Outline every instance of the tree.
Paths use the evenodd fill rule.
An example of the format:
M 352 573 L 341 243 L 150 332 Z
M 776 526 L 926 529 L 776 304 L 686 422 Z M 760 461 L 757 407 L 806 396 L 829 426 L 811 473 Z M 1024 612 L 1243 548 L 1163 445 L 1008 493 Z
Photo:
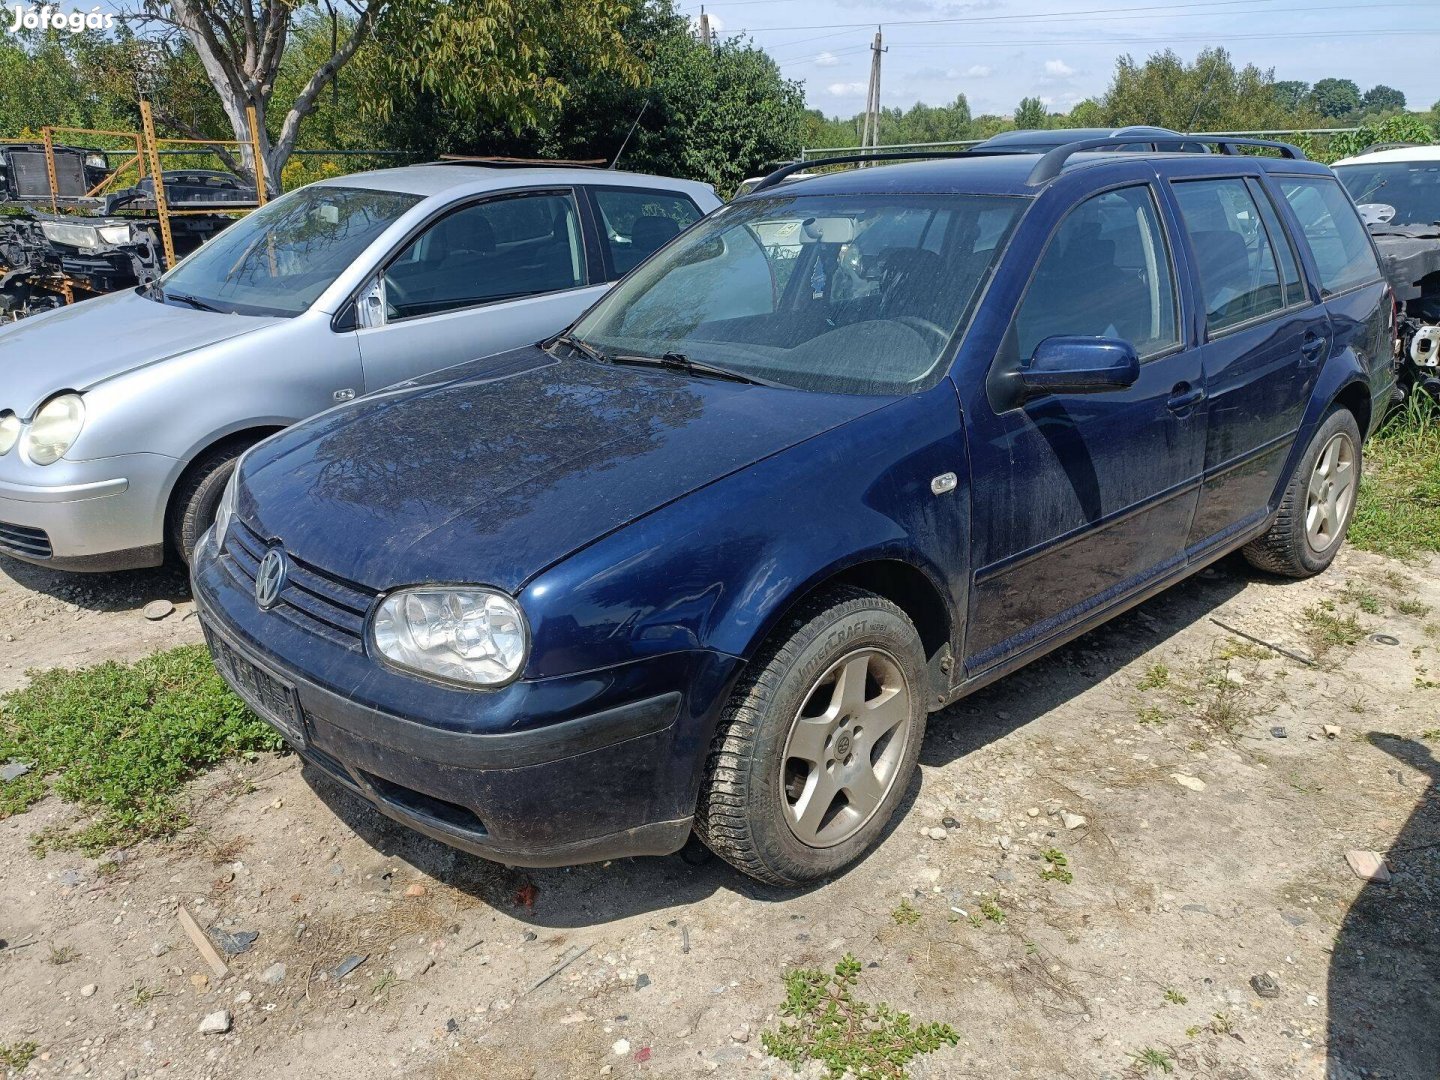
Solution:
M 378 61 L 396 78 L 424 90 L 463 115 L 503 111 L 521 121 L 563 101 L 566 85 L 544 74 L 557 43 L 623 82 L 635 82 L 640 70 L 616 26 L 630 10 L 623 0 L 567 0 L 563 5 L 542 0 L 141 0 L 143 7 L 127 16 L 165 42 L 167 31 L 182 34 L 215 91 L 235 139 L 247 144 L 252 137 L 246 108 L 255 109 L 258 141 L 268 177 L 278 177 L 296 144 L 300 125 L 316 108 L 318 98 L 373 34 L 386 42 Z M 302 79 L 293 97 L 275 103 L 274 93 L 295 27 L 326 18 L 335 32 L 329 47 Z M 161 115 L 182 130 L 188 125 L 167 109 Z M 272 113 L 278 113 L 278 132 L 272 135 Z M 249 150 L 241 150 L 242 161 L 249 162 Z
M 1361 103 L 1361 96 L 1358 86 L 1352 79 L 1326 78 L 1315 83 L 1310 95 L 1310 101 L 1322 116 L 1329 118 L 1341 117 L 1359 108 Z
M 1041 100 L 1037 97 L 1024 97 L 1020 102 L 1016 110 L 1014 120 L 1016 129 L 1031 129 L 1044 128 L 1048 126 L 1049 114 Z
M 1127 55 L 1119 58 L 1111 85 L 1100 101 L 1108 126 L 1151 124 L 1183 131 L 1209 131 L 1273 129 L 1302 125 L 1308 118 L 1277 100 L 1272 72 L 1249 65 L 1237 70 L 1225 49 L 1204 49 L 1190 65 L 1170 50 L 1152 55 L 1141 65 Z
M 1379 83 L 1365 92 L 1361 100 L 1362 107 L 1367 111 L 1386 112 L 1403 111 L 1406 107 L 1407 101 L 1406 96 L 1402 91 Z
M 1293 110 L 1298 110 L 1306 101 L 1311 91 L 1310 83 L 1299 80 L 1284 80 L 1273 83 L 1273 90 L 1276 98 L 1282 107 Z

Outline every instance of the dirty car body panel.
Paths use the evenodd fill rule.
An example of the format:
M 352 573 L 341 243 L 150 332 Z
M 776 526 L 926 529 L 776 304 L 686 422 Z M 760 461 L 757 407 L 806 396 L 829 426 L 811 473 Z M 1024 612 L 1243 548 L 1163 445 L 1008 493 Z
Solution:
M 825 174 L 740 198 L 640 269 L 572 329 L 579 343 L 511 351 L 333 411 L 264 442 L 241 462 L 224 519 L 191 568 L 197 604 L 222 670 L 314 766 L 393 817 L 445 842 L 505 863 L 542 865 L 675 850 L 687 839 L 712 740 L 738 682 L 805 600 L 841 584 L 880 592 L 916 624 L 928 662 L 924 706 L 938 709 L 1266 532 L 1299 451 L 1337 401 L 1359 412 L 1388 394 L 1393 373 L 1380 343 L 1386 294 L 1378 276 L 1327 300 L 1307 255 L 1299 291 L 1216 289 L 1211 238 L 1181 209 L 1174 184 L 1230 180 L 1269 199 L 1266 232 L 1303 253 L 1306 243 L 1275 177 L 1334 177 L 1310 162 L 1194 154 L 1083 154 L 1051 181 L 1030 183 L 1035 157 L 1021 154 Z M 507 597 L 524 618 L 525 656 L 508 681 L 468 688 L 393 662 L 376 635 L 389 604 L 415 589 L 479 587 Z M 1021 390 L 1041 347 L 1118 357 L 1114 385 Z M 626 360 L 626 333 L 694 301 L 715 318 Z M 771 286 L 754 292 L 706 274 L 765 255 Z M 764 335 L 772 310 L 797 313 L 798 331 L 780 347 Z M 1125 313 L 1139 280 L 1151 314 L 1133 326 Z M 963 296 L 939 273 L 947 257 L 967 276 Z M 949 333 L 932 354 L 915 343 L 937 325 Z M 935 358 L 891 379 L 897 355 Z M 749 381 L 686 366 L 689 358 L 741 372 Z M 1311 332 L 1325 348 L 1301 350 Z

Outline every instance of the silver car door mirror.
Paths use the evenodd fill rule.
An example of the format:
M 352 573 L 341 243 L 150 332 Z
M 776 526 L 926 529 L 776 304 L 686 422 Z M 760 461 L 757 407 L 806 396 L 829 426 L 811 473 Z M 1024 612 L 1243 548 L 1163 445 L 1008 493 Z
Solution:
M 374 328 L 386 325 L 386 292 L 385 277 L 382 271 L 374 276 L 360 292 L 357 302 L 357 321 L 360 328 Z

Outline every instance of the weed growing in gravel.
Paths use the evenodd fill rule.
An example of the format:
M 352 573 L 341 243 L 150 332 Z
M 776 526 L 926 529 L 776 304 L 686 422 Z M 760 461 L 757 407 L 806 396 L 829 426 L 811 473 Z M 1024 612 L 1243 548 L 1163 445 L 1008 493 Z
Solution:
M 1376 593 L 1353 579 L 1346 582 L 1341 594 L 1341 599 L 1368 614 L 1377 615 L 1382 614 L 1384 609 L 1380 597 Z
M 38 1044 L 32 1041 L 26 1041 L 13 1044 L 0 1044 L 0 1065 L 6 1066 L 19 1072 L 24 1071 L 39 1051 Z
M 1440 550 L 1440 411 L 1422 394 L 1410 398 L 1405 409 L 1389 420 L 1366 447 L 1365 466 L 1349 538 L 1355 546 L 1403 558 L 1412 558 L 1423 552 Z
M 1003 909 L 994 897 L 986 897 L 979 902 L 979 913 L 986 919 L 997 924 L 1003 924 L 1006 917 Z
M 1040 872 L 1040 879 L 1045 880 L 1057 881 L 1067 885 L 1073 883 L 1073 874 L 1068 868 L 1068 858 L 1063 852 L 1055 848 L 1050 848 L 1041 853 L 1047 867 Z
M 1131 1059 L 1137 1069 L 1170 1074 L 1174 1073 L 1174 1065 L 1170 1057 L 1163 1052 L 1152 1047 L 1146 1047 L 1141 1050 L 1132 1054 Z
M 921 914 L 919 910 L 913 906 L 908 898 L 901 900 L 900 904 L 892 911 L 891 916 L 896 925 L 912 925 L 920 920 Z
M 1138 690 L 1147 691 L 1161 688 L 1167 685 L 1170 679 L 1170 672 L 1167 666 L 1162 663 L 1156 663 L 1149 667 L 1138 684 Z
M 0 697 L 0 759 L 32 762 L 32 771 L 18 780 L 0 784 L 0 820 L 22 811 L 51 791 L 96 813 L 83 828 L 52 827 L 31 837 L 37 855 L 49 848 L 75 848 L 92 855 L 146 838 L 171 834 L 187 822 L 172 798 L 181 785 L 198 772 L 236 754 L 280 749 L 281 739 L 226 688 L 202 645 L 189 645 L 150 656 L 130 665 L 109 662 L 77 671 L 58 669 L 34 672 L 28 686 Z
M 50 948 L 49 963 L 56 966 L 63 966 L 79 958 L 80 954 L 76 949 L 68 945 L 57 947 L 52 944 Z
M 1341 646 L 1350 647 L 1358 643 L 1365 632 L 1353 614 L 1341 616 L 1335 613 L 1335 605 L 1330 601 L 1322 601 L 1318 604 L 1307 608 L 1302 613 L 1302 621 L 1313 655 L 1318 658 L 1324 656 L 1330 649 Z
M 1146 706 L 1139 710 L 1137 716 L 1137 722 L 1143 726 L 1159 726 L 1164 724 L 1166 718 L 1163 710 L 1155 706 Z
M 1440 727 L 1423 731 L 1420 738 L 1430 741 L 1440 741 Z
M 1172 987 L 1167 987 L 1164 991 L 1164 1000 L 1168 1003 L 1179 1005 L 1183 1005 L 1188 1003 L 1188 997 L 1177 989 Z
M 906 1065 L 916 1057 L 959 1042 L 959 1035 L 948 1023 L 913 1023 L 910 1016 L 885 1003 L 873 1004 L 855 1000 L 853 993 L 862 964 L 852 955 L 846 954 L 835 967 L 833 977 L 821 970 L 795 969 L 784 974 L 786 998 L 779 1011 L 791 1020 L 774 1031 L 762 1031 L 761 1040 L 766 1051 L 798 1068 L 807 1060 L 821 1061 L 833 1079 L 849 1073 L 859 1080 L 893 1080 L 904 1077 Z
M 1417 597 L 1409 597 L 1398 601 L 1397 610 L 1402 614 L 1411 616 L 1422 617 L 1428 615 L 1431 610 L 1431 606 L 1423 602 Z

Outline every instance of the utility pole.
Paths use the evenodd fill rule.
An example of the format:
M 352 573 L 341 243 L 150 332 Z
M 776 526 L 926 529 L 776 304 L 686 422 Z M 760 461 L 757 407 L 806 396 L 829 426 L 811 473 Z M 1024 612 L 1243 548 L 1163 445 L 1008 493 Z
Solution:
M 871 46 L 872 60 L 866 107 L 865 127 L 861 142 L 864 148 L 877 147 L 879 143 L 880 95 L 881 77 L 881 55 L 888 50 L 883 44 L 881 27 L 878 26 Z
M 702 5 L 699 17 L 699 34 L 703 43 L 708 50 L 713 49 L 710 25 L 710 17 Z

